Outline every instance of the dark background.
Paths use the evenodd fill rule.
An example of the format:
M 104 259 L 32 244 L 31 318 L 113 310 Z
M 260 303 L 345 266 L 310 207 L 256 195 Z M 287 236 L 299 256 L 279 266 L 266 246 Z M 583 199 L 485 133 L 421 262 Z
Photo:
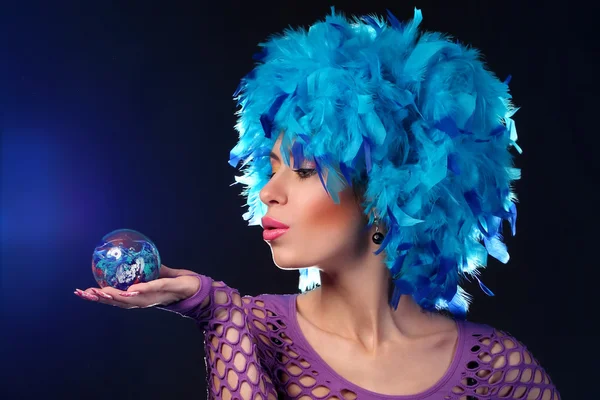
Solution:
M 594 6 L 575 1 L 561 3 L 469 1 L 262 1 L 248 2 L 226 0 L 203 4 L 199 1 L 163 1 L 0 2 L 0 92 L 2 147 L 1 241 L 2 348 L 0 397 L 4 399 L 173 399 L 206 398 L 202 335 L 190 320 L 156 309 L 124 310 L 83 301 L 72 290 L 96 285 L 90 269 L 92 250 L 104 234 L 121 227 L 142 231 L 156 243 L 166 266 L 191 269 L 225 282 L 246 294 L 296 292 L 298 273 L 277 270 L 258 228 L 248 228 L 242 218 L 244 202 L 238 185 L 231 186 L 235 170 L 226 163 L 236 140 L 233 93 L 241 77 L 251 70 L 257 43 L 290 25 L 308 26 L 330 12 L 330 4 L 348 14 L 384 13 L 387 7 L 402 21 L 412 18 L 414 6 L 422 9 L 424 29 L 444 31 L 482 50 L 489 66 L 502 79 L 512 73 L 511 91 L 520 110 L 515 117 L 523 154 L 516 159 L 524 174 L 516 188 L 520 199 L 516 238 L 506 237 L 512 260 L 505 266 L 492 259 L 481 278 L 497 296 L 488 298 L 474 284 L 465 285 L 475 298 L 468 318 L 506 330 L 524 342 L 550 374 L 565 399 L 595 399 L 592 377 L 596 376 L 597 311 L 593 308 L 596 297 L 596 190 L 598 163 L 594 153 L 597 133 L 595 60 L 598 52 Z

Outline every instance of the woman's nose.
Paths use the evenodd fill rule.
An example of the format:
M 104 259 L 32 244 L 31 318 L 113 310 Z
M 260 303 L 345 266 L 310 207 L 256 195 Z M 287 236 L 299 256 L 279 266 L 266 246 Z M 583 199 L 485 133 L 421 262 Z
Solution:
M 281 175 L 284 174 L 283 167 L 277 174 L 273 176 L 261 190 L 259 193 L 260 200 L 266 205 L 268 206 L 276 204 L 285 204 L 287 200 L 287 197 L 285 193 L 284 183 L 282 178 L 285 178 Z

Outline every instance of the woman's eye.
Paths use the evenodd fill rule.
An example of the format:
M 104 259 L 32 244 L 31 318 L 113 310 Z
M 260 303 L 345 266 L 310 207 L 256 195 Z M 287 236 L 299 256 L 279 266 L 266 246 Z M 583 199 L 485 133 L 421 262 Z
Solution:
M 272 167 L 271 169 L 271 173 L 268 176 L 270 180 L 276 173 L 279 168 L 276 168 Z
M 306 179 L 310 177 L 316 173 L 316 169 L 312 169 L 302 168 L 304 169 L 299 169 L 293 170 L 299 177 L 301 179 Z M 276 172 L 271 172 L 268 176 L 269 179 L 272 179 Z
M 296 169 L 298 170 L 294 170 L 298 175 L 301 178 L 299 179 L 304 179 L 308 178 L 316 173 L 316 169 Z

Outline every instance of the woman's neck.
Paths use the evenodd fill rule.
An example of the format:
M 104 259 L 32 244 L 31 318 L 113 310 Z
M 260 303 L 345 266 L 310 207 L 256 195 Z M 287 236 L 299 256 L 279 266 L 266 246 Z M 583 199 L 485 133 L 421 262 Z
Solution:
M 369 353 L 376 353 L 381 346 L 392 341 L 401 340 L 403 336 L 412 336 L 418 334 L 415 319 L 424 318 L 420 307 L 408 296 L 402 296 L 397 309 L 393 310 L 389 304 L 389 291 L 390 279 L 389 272 L 379 257 L 366 256 L 364 260 L 355 260 L 358 262 L 344 263 L 344 268 L 337 273 L 327 273 L 333 268 L 321 269 L 321 286 L 308 294 L 305 306 L 311 323 L 320 329 L 358 343 Z

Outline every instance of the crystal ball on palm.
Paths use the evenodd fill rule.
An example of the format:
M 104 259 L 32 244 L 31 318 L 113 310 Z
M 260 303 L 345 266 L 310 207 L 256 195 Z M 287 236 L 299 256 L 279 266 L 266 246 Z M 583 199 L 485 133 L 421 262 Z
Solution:
M 158 278 L 161 264 L 160 258 L 157 248 L 149 238 L 137 231 L 126 229 L 118 229 L 104 236 L 93 252 L 92 269 L 94 277 L 100 287 L 113 287 L 125 291 L 134 284 L 151 281 Z

